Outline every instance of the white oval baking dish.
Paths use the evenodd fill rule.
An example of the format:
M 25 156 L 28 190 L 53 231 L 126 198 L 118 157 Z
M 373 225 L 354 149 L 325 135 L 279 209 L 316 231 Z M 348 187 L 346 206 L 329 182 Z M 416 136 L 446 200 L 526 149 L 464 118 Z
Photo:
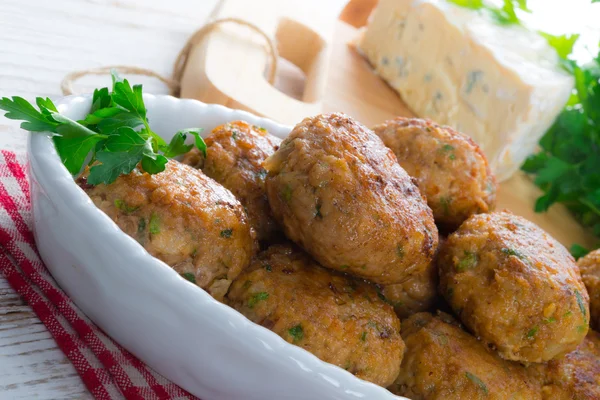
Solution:
M 95 206 L 62 164 L 49 137 L 36 134 L 30 136 L 29 151 L 35 238 L 40 253 L 48 268 L 60 285 L 83 311 L 108 334 L 127 349 L 161 374 L 204 400 L 331 399 L 400 399 L 383 388 L 361 380 L 342 369 L 321 361 L 307 351 L 288 343 L 272 332 L 251 322 L 238 312 L 216 301 L 204 291 L 182 278 L 163 262 L 153 257 L 138 243 L 120 230 L 114 222 Z M 150 122 L 153 129 L 168 141 L 174 133 L 183 128 L 202 127 L 206 135 L 217 125 L 239 119 L 264 127 L 273 134 L 283 138 L 289 133 L 290 128 L 251 114 L 193 100 L 182 100 L 167 96 L 144 95 Z M 90 109 L 91 96 L 70 96 L 56 103 L 60 112 L 74 119 L 82 119 Z

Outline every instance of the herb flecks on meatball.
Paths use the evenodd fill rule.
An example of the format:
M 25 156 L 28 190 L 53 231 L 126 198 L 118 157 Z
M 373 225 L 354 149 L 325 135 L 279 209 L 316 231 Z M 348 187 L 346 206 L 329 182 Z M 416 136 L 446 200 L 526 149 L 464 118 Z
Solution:
M 402 321 L 402 336 L 406 345 L 400 373 L 395 383 L 389 388 L 393 393 L 417 400 L 507 399 L 522 400 L 533 400 L 540 399 L 540 388 L 536 381 L 528 377 L 523 367 L 516 363 L 504 360 L 486 349 L 477 339 L 461 329 L 449 315 L 441 313 L 437 317 L 427 313 L 418 313 Z
M 280 139 L 268 133 L 266 129 L 243 121 L 234 121 L 214 128 L 205 140 L 207 155 L 205 159 L 199 149 L 193 149 L 185 155 L 182 162 L 200 169 L 208 176 L 221 184 L 231 191 L 246 209 L 251 224 L 257 232 L 257 238 L 262 241 L 268 241 L 278 236 L 278 228 L 272 216 L 265 190 L 265 181 L 267 173 L 262 164 L 267 157 L 273 154 L 280 144 Z
M 264 162 L 269 173 L 267 180 L 267 193 L 273 213 L 289 238 L 301 246 L 323 266 L 356 275 L 380 284 L 402 283 L 406 278 L 427 268 L 435 253 L 438 242 L 438 233 L 430 210 L 413 181 L 397 162 L 396 157 L 373 132 L 344 114 L 325 114 L 305 119 L 296 126 L 274 154 Z
M 305 253 L 288 245 L 271 246 L 257 257 L 250 266 L 233 283 L 225 301 L 251 320 L 273 331 L 289 342 L 305 349 L 325 361 L 345 369 L 362 379 L 384 386 L 391 384 L 398 375 L 404 347 L 400 334 L 400 322 L 391 307 L 379 298 L 377 292 L 372 286 L 339 273 L 322 268 Z
M 248 265 L 256 249 L 255 234 L 239 201 L 225 188 L 200 171 L 171 159 L 167 164 L 165 171 L 152 175 L 145 173 L 138 167 L 128 174 L 118 177 L 116 181 L 108 185 L 101 184 L 96 186 L 84 185 L 84 189 L 98 208 L 105 212 L 124 232 L 139 242 L 149 253 L 172 267 L 184 277 L 204 289 L 217 299 L 222 300 L 234 278 Z
M 374 131 L 395 154 L 400 164 L 410 176 L 414 177 L 421 192 L 427 199 L 428 204 L 432 209 L 436 223 L 444 230 L 451 232 L 459 227 L 461 223 L 471 215 L 493 211 L 495 205 L 496 181 L 488 165 L 487 159 L 479 146 L 467 136 L 447 126 L 442 126 L 425 119 L 399 117 L 374 127 Z
M 589 321 L 588 295 L 574 260 L 563 246 L 532 222 L 507 212 L 497 212 L 489 214 L 472 215 L 457 231 L 450 235 L 442 247 L 438 260 L 441 292 L 465 325 L 491 349 L 496 349 L 504 359 L 528 362 L 543 362 L 562 356 L 576 348 L 586 335 Z

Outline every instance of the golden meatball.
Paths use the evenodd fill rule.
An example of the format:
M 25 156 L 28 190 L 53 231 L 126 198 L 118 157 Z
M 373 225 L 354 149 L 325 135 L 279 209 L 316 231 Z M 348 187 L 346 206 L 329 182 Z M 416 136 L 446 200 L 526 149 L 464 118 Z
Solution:
M 384 386 L 391 384 L 398 375 L 404 345 L 400 336 L 400 322 L 389 305 L 379 299 L 374 288 L 367 284 L 322 268 L 306 254 L 289 246 L 278 245 L 271 247 L 260 255 L 233 283 L 227 297 L 227 303 L 253 321 L 273 331 L 289 342 L 301 347 L 325 361 L 345 369 L 362 379 Z
M 435 263 L 432 263 L 423 270 L 406 278 L 404 282 L 390 285 L 378 285 L 382 296 L 389 304 L 393 305 L 397 315 L 401 318 L 405 318 L 416 313 L 429 310 L 433 307 L 437 300 L 438 288 L 438 271 Z
M 295 127 L 276 153 L 265 161 L 265 167 L 269 172 L 267 179 L 267 193 L 272 210 L 288 237 L 300 245 L 323 266 L 353 274 L 381 284 L 401 283 L 406 278 L 427 268 L 437 248 L 438 234 L 429 208 L 411 179 L 400 166 L 393 154 L 372 131 L 343 114 L 327 114 L 305 119 Z
M 440 288 L 447 301 L 466 326 L 492 349 L 497 349 L 502 358 L 530 362 L 543 362 L 563 355 L 575 349 L 585 336 L 588 329 L 588 295 L 573 258 L 565 248 L 549 235 L 533 223 L 507 212 L 472 215 L 447 241 L 441 249 L 438 261 L 440 272 Z
M 528 377 L 523 367 L 516 363 L 503 360 L 495 354 L 489 352 L 472 336 L 457 326 L 450 316 L 442 313 L 437 317 L 427 313 L 418 313 L 402 321 L 402 334 L 406 347 L 399 376 L 389 389 L 394 393 L 415 400 L 488 399 L 507 400 L 531 400 L 540 399 L 540 389 L 534 380 Z
M 240 121 L 234 121 L 215 128 L 205 140 L 207 147 L 207 155 L 205 160 L 201 152 L 195 148 L 184 156 L 183 162 L 202 169 L 205 174 L 230 190 L 246 208 L 250 222 L 256 231 L 258 240 L 269 240 L 275 235 L 278 229 L 276 224 L 272 217 L 265 190 L 265 180 L 267 173 L 261 163 L 276 150 L 281 140 L 269 134 L 266 129 Z
M 249 264 L 256 247 L 254 235 L 242 206 L 229 191 L 197 170 L 171 159 L 163 172 L 152 175 L 143 172 L 139 167 L 127 175 L 123 175 L 109 185 L 90 186 L 85 183 L 85 178 L 80 178 L 80 183 L 97 207 L 106 213 L 122 230 L 140 243 L 151 254 L 172 267 L 184 277 L 200 286 L 218 300 L 222 300 L 234 278 Z
M 414 177 L 421 192 L 427 199 L 427 203 L 431 207 L 436 223 L 445 230 L 452 231 L 458 228 L 463 221 L 473 214 L 490 212 L 494 209 L 496 192 L 496 181 L 489 168 L 487 159 L 479 147 L 467 136 L 447 126 L 441 126 L 429 120 L 399 117 L 374 127 L 374 131 L 395 154 L 400 164 L 410 176 Z
M 563 358 L 551 361 L 546 364 L 536 364 L 527 368 L 531 375 L 540 381 L 542 385 L 542 399 L 547 400 L 595 400 L 600 399 L 600 333 L 590 330 L 584 340 L 575 351 L 568 354 Z
M 594 329 L 600 330 L 600 248 L 590 253 L 584 257 L 578 260 L 577 264 L 579 267 L 582 278 L 590 297 L 590 307 L 591 323 Z

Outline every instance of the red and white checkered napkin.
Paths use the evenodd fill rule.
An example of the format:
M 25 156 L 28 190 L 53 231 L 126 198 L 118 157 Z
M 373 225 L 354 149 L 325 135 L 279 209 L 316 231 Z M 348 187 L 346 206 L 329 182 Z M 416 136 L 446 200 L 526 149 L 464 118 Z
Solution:
M 31 227 L 32 220 L 29 183 L 26 174 L 26 160 L 25 155 L 2 150 L 0 154 L 0 270 L 12 287 L 26 300 L 55 339 L 59 347 L 70 360 L 93 396 L 97 399 L 197 399 L 147 366 L 115 342 L 86 317 L 63 291 L 58 286 L 41 260 L 36 248 Z

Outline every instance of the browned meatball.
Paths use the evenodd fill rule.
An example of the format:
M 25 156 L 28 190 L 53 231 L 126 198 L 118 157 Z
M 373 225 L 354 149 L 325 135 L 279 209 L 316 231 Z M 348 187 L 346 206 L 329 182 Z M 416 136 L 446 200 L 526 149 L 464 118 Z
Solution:
M 590 253 L 584 257 L 578 260 L 577 265 L 579 266 L 581 275 L 590 297 L 590 308 L 591 324 L 595 330 L 600 330 L 600 248 Z
M 362 379 L 384 386 L 391 384 L 398 375 L 404 347 L 400 334 L 400 322 L 389 305 L 379 299 L 374 288 L 362 282 L 320 267 L 305 253 L 290 246 L 279 245 L 271 247 L 260 255 L 233 283 L 227 297 L 227 302 L 251 320 L 270 329 L 289 342 L 301 347 L 323 360 L 345 369 Z
M 234 121 L 215 128 L 205 140 L 207 147 L 207 155 L 205 160 L 201 152 L 195 148 L 184 156 L 183 162 L 202 169 L 204 173 L 230 190 L 246 208 L 250 222 L 256 231 L 259 240 L 269 240 L 277 233 L 277 226 L 271 214 L 265 191 L 265 180 L 267 173 L 261 163 L 276 150 L 281 140 L 269 134 L 266 129 L 240 121 Z
M 399 117 L 374 127 L 374 131 L 395 154 L 400 164 L 410 176 L 416 178 L 418 186 L 433 211 L 435 221 L 443 230 L 453 231 L 472 214 L 491 212 L 494 208 L 496 192 L 496 181 L 488 165 L 488 161 L 479 147 L 467 136 L 447 126 L 442 126 L 425 119 Z
M 80 183 L 97 207 L 106 213 L 122 230 L 140 243 L 151 254 L 171 266 L 184 277 L 209 292 L 216 300 L 222 300 L 234 278 L 248 265 L 256 247 L 254 235 L 242 206 L 229 191 L 198 170 L 170 159 L 164 172 L 150 175 L 137 168 L 129 174 L 120 176 L 116 181 L 108 185 L 88 186 L 83 177 Z
M 568 354 L 563 358 L 551 361 L 546 364 L 537 364 L 530 366 L 528 370 L 534 378 L 539 380 L 542 385 L 542 399 L 547 400 L 595 400 L 600 399 L 600 333 L 590 330 L 584 340 L 575 351 Z
M 472 215 L 457 231 L 450 236 L 440 251 L 439 262 L 441 292 L 465 325 L 492 349 L 497 349 L 502 358 L 530 362 L 543 362 L 563 355 L 575 349 L 585 336 L 588 329 L 588 295 L 573 258 L 563 246 L 536 225 L 525 219 L 507 212 Z
M 269 172 L 267 179 L 267 193 L 272 210 L 288 237 L 300 245 L 324 266 L 356 275 L 381 284 L 401 283 L 405 278 L 427 268 L 437 248 L 438 234 L 429 208 L 411 179 L 397 162 L 396 158 L 374 133 L 344 114 L 327 114 L 305 119 L 295 127 L 276 153 L 265 161 L 265 167 Z
M 400 283 L 389 285 L 378 285 L 382 296 L 389 304 L 393 305 L 397 315 L 401 318 L 405 318 L 416 313 L 429 310 L 433 307 L 436 302 L 438 293 L 438 271 L 435 263 L 433 261 L 429 266 L 415 274 L 410 276 Z
M 415 400 L 488 399 L 507 400 L 529 400 L 540 399 L 540 389 L 534 380 L 528 377 L 523 367 L 516 363 L 503 360 L 495 354 L 489 352 L 472 336 L 456 325 L 450 316 L 442 313 L 437 318 L 428 313 L 418 313 L 402 321 L 402 334 L 406 347 L 399 376 L 395 382 L 389 389 L 394 393 Z

